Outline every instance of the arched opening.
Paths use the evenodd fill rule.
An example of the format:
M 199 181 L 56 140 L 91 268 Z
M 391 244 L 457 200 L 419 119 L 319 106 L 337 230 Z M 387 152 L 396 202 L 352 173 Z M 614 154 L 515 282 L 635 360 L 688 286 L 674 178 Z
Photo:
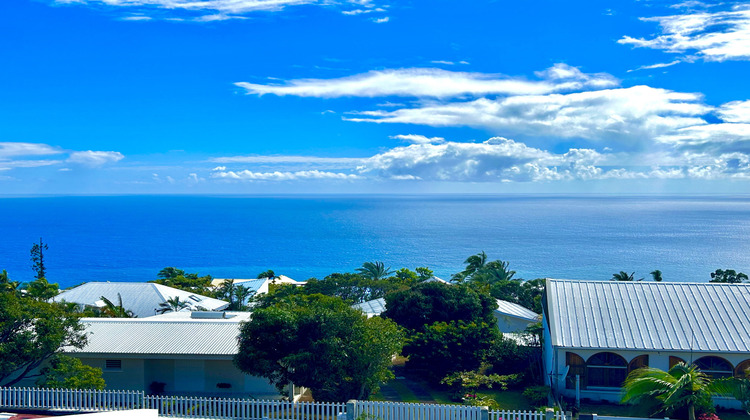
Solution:
M 628 373 L 632 372 L 634 370 L 642 368 L 647 367 L 649 362 L 649 356 L 647 355 L 641 355 L 632 359 L 630 363 L 628 365 Z
M 683 359 L 675 356 L 669 356 L 669 367 L 670 369 L 679 363 L 685 363 L 687 362 Z
M 566 364 L 569 368 L 568 374 L 565 380 L 567 389 L 575 389 L 576 374 L 579 376 L 581 389 L 584 389 L 586 385 L 586 365 L 585 360 L 576 353 L 566 352 Z
M 714 356 L 705 356 L 698 359 L 693 363 L 704 373 L 713 378 L 733 377 L 734 370 L 730 362 L 722 358 Z
M 628 372 L 628 364 L 624 358 L 614 353 L 608 352 L 597 353 L 590 357 L 587 363 L 587 378 L 589 387 L 597 387 L 620 388 L 626 377 Z
M 739 363 L 735 368 L 734 372 L 734 376 L 738 378 L 750 378 L 750 359 L 749 359 Z

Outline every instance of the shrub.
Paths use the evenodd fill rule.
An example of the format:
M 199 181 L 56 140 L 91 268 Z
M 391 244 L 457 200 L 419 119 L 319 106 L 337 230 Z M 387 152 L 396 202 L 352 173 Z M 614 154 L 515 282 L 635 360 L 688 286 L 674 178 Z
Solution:
M 474 406 L 486 406 L 492 410 L 496 410 L 501 409 L 499 405 L 492 397 L 477 394 L 465 394 L 462 400 L 465 405 Z
M 698 418 L 698 420 L 720 420 L 720 419 L 716 414 L 712 413 L 703 413 L 705 414 L 701 414 Z
M 507 390 L 509 385 L 518 381 L 518 375 L 512 375 L 505 376 L 495 375 L 484 375 L 474 371 L 462 371 L 453 373 L 443 378 L 440 383 L 451 388 L 453 392 L 452 397 L 455 400 L 461 400 L 467 395 L 471 395 L 475 394 L 478 389 L 490 389 L 494 387 L 503 390 Z
M 524 389 L 523 395 L 529 402 L 533 407 L 546 406 L 548 401 L 548 396 L 550 392 L 550 388 L 546 386 L 532 386 Z

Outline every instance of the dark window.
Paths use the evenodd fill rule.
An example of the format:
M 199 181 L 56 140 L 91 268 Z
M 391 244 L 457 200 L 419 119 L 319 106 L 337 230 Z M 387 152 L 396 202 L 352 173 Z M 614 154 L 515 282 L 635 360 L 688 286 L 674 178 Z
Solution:
M 670 369 L 679 363 L 686 363 L 685 360 L 675 356 L 669 356 L 669 367 Z
M 105 360 L 105 365 L 104 370 L 109 371 L 121 371 L 122 369 L 122 364 L 121 360 Z
M 628 373 L 627 363 L 624 358 L 614 353 L 606 352 L 601 352 L 590 357 L 587 363 L 587 377 L 588 381 L 587 385 L 590 387 L 601 387 L 620 388 Z
M 566 388 L 571 389 L 575 389 L 575 385 L 576 375 L 579 375 L 581 389 L 585 389 L 586 379 L 586 365 L 584 359 L 575 353 L 570 352 L 566 352 L 566 365 L 570 367 L 566 379 Z
M 649 356 L 647 355 L 640 355 L 642 356 L 638 356 L 631 360 L 631 361 L 628 365 L 628 372 L 632 372 L 634 370 L 646 367 L 648 367 L 649 360 Z
M 750 378 L 750 360 L 746 360 L 741 362 L 735 367 L 735 374 L 734 372 L 735 377 L 740 378 Z
M 695 361 L 695 365 L 704 373 L 714 378 L 729 377 L 733 376 L 733 368 L 731 364 L 723 358 L 712 356 L 706 356 L 700 358 Z

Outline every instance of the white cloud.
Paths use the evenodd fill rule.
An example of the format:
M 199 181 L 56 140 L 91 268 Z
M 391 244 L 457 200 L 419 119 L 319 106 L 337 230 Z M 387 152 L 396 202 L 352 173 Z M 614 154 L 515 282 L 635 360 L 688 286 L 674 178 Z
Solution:
M 0 142 L 0 158 L 5 158 L 21 156 L 36 156 L 55 155 L 65 153 L 62 149 L 45 144 L 37 143 L 13 142 Z
M 462 72 L 456 72 L 434 68 L 387 69 L 334 79 L 303 79 L 289 80 L 282 84 L 260 84 L 240 82 L 234 84 L 246 90 L 248 94 L 312 97 L 328 98 L 353 96 L 360 97 L 372 97 L 393 96 L 447 98 L 464 96 L 541 94 L 582 89 L 597 89 L 615 86 L 619 83 L 609 74 L 585 74 L 578 69 L 564 64 L 557 64 L 551 68 L 537 74 L 542 80 L 531 81 L 521 78 L 514 78 L 493 74 Z
M 154 19 L 148 16 L 128 16 L 126 17 L 121 18 L 121 20 L 128 21 L 149 21 Z
M 212 177 L 226 180 L 245 181 L 285 181 L 308 180 L 355 180 L 360 178 L 358 175 L 314 170 L 308 171 L 284 172 L 279 171 L 269 172 L 254 172 L 247 169 L 242 171 L 224 171 L 212 173 Z
M 750 60 L 750 5 L 741 5 L 729 10 L 713 12 L 700 12 L 669 16 L 642 18 L 645 22 L 657 22 L 661 28 L 661 34 L 652 39 L 636 38 L 624 36 L 617 43 L 646 48 L 658 49 L 673 53 L 690 53 L 707 61 Z
M 372 21 L 379 24 L 381 23 L 385 23 L 389 22 L 390 18 L 387 16 L 380 18 L 373 18 Z
M 90 150 L 86 151 L 78 151 L 70 153 L 70 154 L 66 162 L 92 167 L 99 167 L 109 163 L 114 163 L 123 159 L 125 157 L 120 152 L 110 151 L 93 151 Z
M 593 140 L 621 140 L 625 143 L 635 143 L 651 141 L 652 137 L 682 128 L 706 123 L 700 116 L 713 109 L 698 102 L 703 98 L 698 94 L 677 92 L 645 86 L 563 94 L 513 96 L 505 98 L 493 99 L 481 98 L 470 102 L 427 103 L 415 108 L 406 108 L 389 111 L 382 110 L 358 112 L 347 120 L 362 122 L 419 124 L 433 126 L 469 126 L 491 129 L 499 132 L 522 133 L 534 136 L 553 136 L 559 138 L 583 138 Z
M 58 160 L 38 159 L 40 160 L 6 160 L 0 159 L 0 170 L 9 170 L 17 168 L 32 168 L 48 166 L 56 165 L 62 163 L 62 161 Z
M 745 101 L 735 101 L 724 104 L 717 109 L 717 113 L 724 122 L 735 123 L 750 123 L 750 99 Z
M 416 144 L 427 144 L 442 143 L 446 140 L 442 137 L 428 137 L 421 135 L 411 134 L 406 135 L 398 135 L 388 136 L 392 139 L 397 139 Z
M 245 156 L 236 156 L 218 157 L 210 159 L 209 162 L 220 163 L 270 163 L 274 164 L 285 163 L 297 163 L 320 164 L 356 164 L 362 161 L 362 158 L 339 157 L 325 157 L 311 156 L 289 155 L 249 155 Z
M 372 3 L 355 0 L 50 0 L 57 4 L 103 6 L 138 9 L 140 13 L 145 13 L 152 9 L 163 9 L 173 14 L 181 12 L 196 13 L 201 14 L 188 20 L 207 22 L 238 18 L 242 15 L 257 12 L 276 12 L 281 11 L 289 7 L 305 5 L 315 5 L 323 7 L 337 7 L 341 8 L 354 7 L 354 9 L 341 11 L 343 14 L 350 15 L 386 11 Z M 144 20 L 141 15 L 124 17 L 123 20 Z M 176 21 L 183 21 L 185 17 L 173 16 L 165 19 Z
M 750 151 L 750 123 L 718 123 L 693 126 L 682 128 L 670 133 L 656 137 L 656 141 L 672 145 L 678 147 L 687 147 L 698 148 L 704 150 L 713 150 L 717 152 L 728 152 L 740 150 Z
M 682 60 L 673 60 L 673 61 L 666 63 L 658 63 L 650 65 L 647 65 L 641 66 L 635 69 L 628 70 L 627 72 L 631 72 L 641 70 L 664 68 L 672 66 L 678 64 L 682 62 Z

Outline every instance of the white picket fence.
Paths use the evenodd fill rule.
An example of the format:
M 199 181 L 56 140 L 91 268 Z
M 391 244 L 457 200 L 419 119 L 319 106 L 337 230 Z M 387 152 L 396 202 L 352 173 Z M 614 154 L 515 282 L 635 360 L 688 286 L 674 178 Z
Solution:
M 141 391 L 43 389 L 39 388 L 0 388 L 0 409 L 20 409 L 89 412 L 141 409 L 156 409 L 162 417 L 247 420 L 335 420 L 339 419 L 356 420 L 567 420 L 562 413 L 546 413 L 531 411 L 488 411 L 486 407 L 451 405 L 364 401 L 350 401 L 346 403 L 316 402 L 300 402 L 181 396 L 166 396 L 146 395 Z
M 354 407 L 354 419 L 373 420 L 480 420 L 487 420 L 482 418 L 482 408 L 470 406 L 406 403 L 381 402 L 369 401 L 357 401 L 353 403 Z
M 532 411 L 497 410 L 489 410 L 489 420 L 545 420 L 547 416 L 546 412 Z M 566 420 L 566 416 L 563 412 L 557 411 L 551 414 L 552 420 Z

